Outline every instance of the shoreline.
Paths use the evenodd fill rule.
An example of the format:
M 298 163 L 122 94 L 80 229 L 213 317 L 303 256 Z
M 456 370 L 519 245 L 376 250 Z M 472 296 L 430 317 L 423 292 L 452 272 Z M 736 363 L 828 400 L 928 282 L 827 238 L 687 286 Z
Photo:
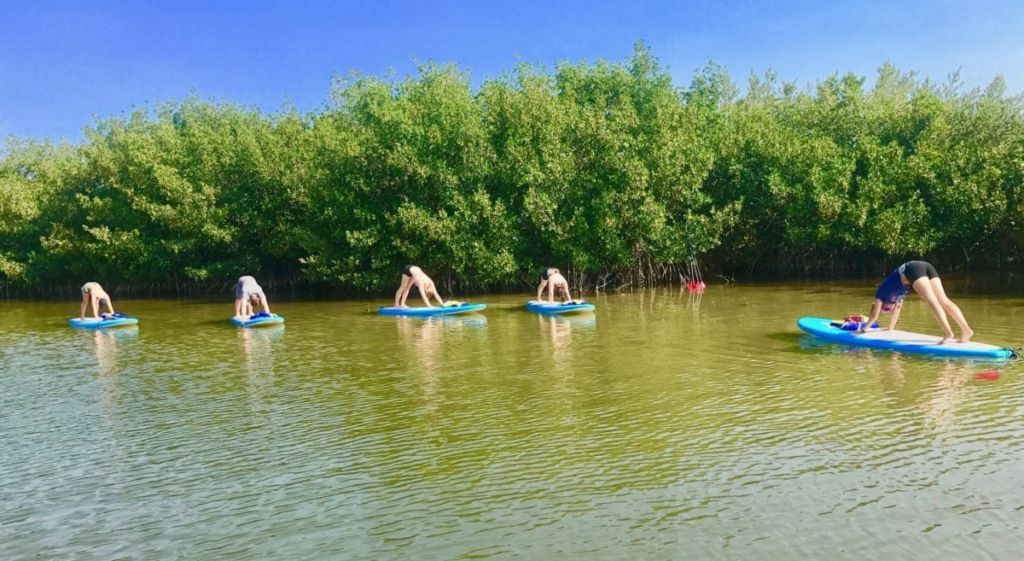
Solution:
M 376 292 L 358 291 L 335 287 L 317 287 L 302 283 L 260 281 L 268 294 L 281 301 L 341 301 L 366 302 L 393 299 L 394 292 L 390 290 Z M 967 272 L 959 271 L 940 275 L 957 289 L 966 293 L 1001 294 L 1024 294 L 1024 275 L 1013 271 L 983 271 Z M 112 296 L 121 300 L 181 300 L 214 302 L 231 298 L 232 282 L 223 284 L 223 290 L 195 287 L 182 287 L 178 289 L 146 289 L 129 284 L 105 284 Z M 722 281 L 719 275 L 704 276 L 708 291 L 730 286 L 755 287 L 832 286 L 869 287 L 881 282 L 882 276 L 848 276 L 828 278 L 768 278 Z M 72 299 L 77 301 L 80 284 L 69 284 L 58 287 L 10 289 L 0 280 L 0 302 L 57 302 Z M 492 296 L 531 295 L 536 286 L 524 283 L 518 287 L 510 286 L 491 288 L 441 289 L 442 297 L 460 299 Z M 597 289 L 592 285 L 573 288 L 574 293 L 585 295 L 628 294 L 653 290 L 673 289 L 686 292 L 685 283 L 667 282 L 643 286 Z

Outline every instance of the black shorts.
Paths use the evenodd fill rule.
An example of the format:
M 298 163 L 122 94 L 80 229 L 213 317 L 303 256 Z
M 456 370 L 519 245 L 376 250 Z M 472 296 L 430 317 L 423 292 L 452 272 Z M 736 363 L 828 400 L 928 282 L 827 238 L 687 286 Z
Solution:
M 940 277 L 933 265 L 924 261 L 909 261 L 903 266 L 901 271 L 911 285 L 919 278 L 926 276 L 929 280 Z
M 407 276 L 412 277 L 412 270 L 413 266 L 411 265 L 407 265 L 403 270 L 403 276 Z

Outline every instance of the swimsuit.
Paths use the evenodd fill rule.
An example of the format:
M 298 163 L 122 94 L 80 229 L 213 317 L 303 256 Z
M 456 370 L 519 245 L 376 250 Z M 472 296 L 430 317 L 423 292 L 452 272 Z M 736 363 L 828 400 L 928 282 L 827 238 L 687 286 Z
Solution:
M 938 278 L 939 275 L 933 265 L 924 261 L 909 261 L 902 266 L 900 270 L 912 285 L 917 279 L 925 276 L 929 279 Z

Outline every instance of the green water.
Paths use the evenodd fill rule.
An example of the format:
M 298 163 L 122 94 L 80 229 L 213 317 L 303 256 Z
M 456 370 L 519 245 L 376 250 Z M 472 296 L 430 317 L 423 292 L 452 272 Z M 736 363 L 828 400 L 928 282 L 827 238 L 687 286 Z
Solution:
M 371 313 L 380 302 L 274 302 L 288 322 L 283 329 L 239 330 L 227 324 L 231 301 L 117 301 L 119 310 L 142 318 L 138 329 L 106 332 L 80 331 L 63 325 L 78 303 L 0 302 L 0 554 L 5 559 L 786 559 L 1018 559 L 1024 534 L 1024 370 L 1019 366 L 932 359 L 822 345 L 797 332 L 794 320 L 801 315 L 839 316 L 864 310 L 872 292 L 866 283 L 710 287 L 701 298 L 670 289 L 590 297 L 598 313 L 569 320 L 538 317 L 521 309 L 526 296 L 480 297 L 490 305 L 483 315 L 437 320 L 380 317 Z M 949 282 L 948 290 L 964 310 L 982 342 L 1020 346 L 1024 299 Z M 900 327 L 939 333 L 921 300 L 910 298 Z M 976 373 L 996 367 L 1002 374 L 997 381 L 975 381 Z

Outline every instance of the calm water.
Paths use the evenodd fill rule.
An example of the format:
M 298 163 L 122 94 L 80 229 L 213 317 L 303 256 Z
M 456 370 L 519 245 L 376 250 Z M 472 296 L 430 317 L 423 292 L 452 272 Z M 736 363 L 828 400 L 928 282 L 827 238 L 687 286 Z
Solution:
M 141 317 L 140 329 L 109 332 L 77 331 L 63 325 L 78 304 L 0 302 L 0 558 L 7 559 L 684 559 L 1019 559 L 1024 536 L 1024 367 L 931 359 L 819 345 L 796 331 L 797 315 L 841 315 L 865 310 L 871 290 L 865 283 L 712 287 L 700 299 L 670 289 L 589 298 L 600 306 L 594 316 L 568 320 L 537 317 L 520 309 L 525 297 L 489 297 L 485 315 L 443 320 L 390 319 L 369 313 L 381 302 L 281 302 L 275 307 L 288 321 L 284 329 L 239 330 L 226 323 L 232 302 L 119 301 L 119 310 Z M 982 341 L 1014 346 L 1023 345 L 1024 298 L 949 284 Z M 901 328 L 939 333 L 923 302 L 908 299 Z M 975 381 L 977 373 L 996 367 L 1002 374 L 997 381 Z

